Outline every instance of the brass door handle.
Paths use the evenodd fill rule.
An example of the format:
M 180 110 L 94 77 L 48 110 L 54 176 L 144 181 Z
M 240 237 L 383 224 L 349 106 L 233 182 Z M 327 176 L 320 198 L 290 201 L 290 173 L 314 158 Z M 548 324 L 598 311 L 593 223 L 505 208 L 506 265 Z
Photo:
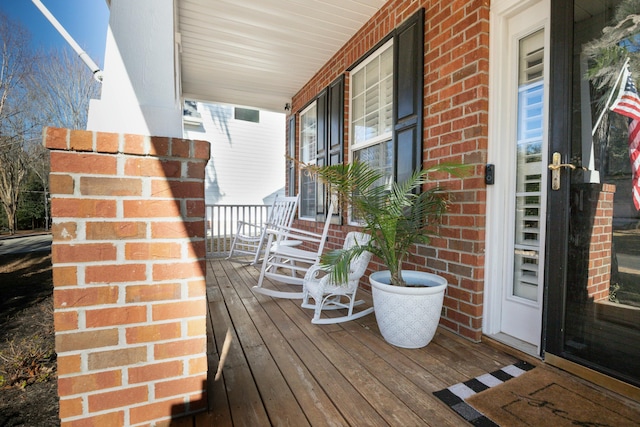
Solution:
M 568 168 L 573 170 L 576 169 L 576 166 L 571 164 L 561 163 L 561 153 L 555 151 L 552 156 L 552 163 L 548 165 L 548 169 L 552 171 L 552 190 L 560 190 L 560 168 Z
M 553 171 L 558 170 L 561 168 L 566 167 L 564 168 L 576 169 L 576 166 L 572 164 L 549 164 L 547 168 Z

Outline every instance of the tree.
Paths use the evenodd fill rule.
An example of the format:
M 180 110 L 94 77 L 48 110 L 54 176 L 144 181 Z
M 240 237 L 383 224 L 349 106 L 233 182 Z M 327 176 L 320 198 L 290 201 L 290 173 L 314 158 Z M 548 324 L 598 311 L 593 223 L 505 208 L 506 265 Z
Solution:
M 44 226 L 45 230 L 49 230 L 49 206 L 48 202 L 49 194 L 49 183 L 50 159 L 48 150 L 41 144 L 34 143 L 29 145 L 27 150 L 30 169 L 34 175 L 34 179 L 39 183 L 42 192 L 41 199 L 43 202 Z
M 42 54 L 36 68 L 34 83 L 34 91 L 38 98 L 40 113 L 45 125 L 71 129 L 86 129 L 90 99 L 99 98 L 101 86 L 93 77 L 92 73 L 70 48 L 52 49 L 48 54 Z
M 85 129 L 86 125 L 90 99 L 99 97 L 101 85 L 93 79 L 92 73 L 70 48 L 55 49 L 47 53 L 34 53 L 29 48 L 30 35 L 19 23 L 10 20 L 0 12 L 0 200 L 7 216 L 10 233 L 14 234 L 16 227 L 16 217 L 21 189 L 28 171 L 33 173 L 30 179 L 37 179 L 42 192 L 43 210 L 45 227 L 48 227 L 49 153 L 41 144 L 43 126 L 52 126 L 73 129 Z
M 33 83 L 31 89 L 38 100 L 39 121 L 44 125 L 72 129 L 86 129 L 90 99 L 99 98 L 101 87 L 85 64 L 76 57 L 75 53 L 68 48 L 50 50 L 48 54 L 39 55 L 39 61 L 35 68 Z M 49 151 L 40 144 L 28 144 L 27 150 L 30 168 L 42 187 L 42 196 L 45 228 L 48 229 L 49 220 L 48 216 L 49 166 Z
M 34 229 L 43 227 L 46 215 L 44 211 L 45 207 L 42 202 L 43 190 L 41 180 L 37 177 L 33 171 L 29 171 L 26 176 L 21 189 L 18 210 L 16 216 L 18 229 Z
M 0 200 L 7 215 L 9 231 L 14 235 L 16 227 L 16 216 L 20 187 L 25 176 L 28 165 L 23 147 L 26 138 L 38 124 L 33 121 L 29 110 L 30 100 L 29 85 L 31 80 L 33 65 L 36 59 L 29 49 L 30 36 L 23 27 L 0 12 Z

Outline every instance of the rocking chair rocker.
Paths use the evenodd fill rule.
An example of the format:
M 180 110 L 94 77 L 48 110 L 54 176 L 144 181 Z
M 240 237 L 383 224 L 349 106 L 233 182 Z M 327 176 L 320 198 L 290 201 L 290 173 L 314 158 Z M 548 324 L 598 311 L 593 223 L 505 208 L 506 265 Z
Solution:
M 360 318 L 373 312 L 375 308 L 371 307 L 354 313 L 353 308 L 365 301 L 355 299 L 360 279 L 365 273 L 371 257 L 371 252 L 365 252 L 351 261 L 348 279 L 347 283 L 336 283 L 332 282 L 329 274 L 319 277 L 324 270 L 317 264 L 310 268 L 305 275 L 303 286 L 303 297 L 302 308 L 314 309 L 314 316 L 311 321 L 315 324 L 328 324 L 344 322 Z M 371 239 L 368 234 L 357 232 L 349 232 L 346 237 L 343 248 L 347 249 L 357 244 L 365 244 Z M 347 315 L 339 317 L 321 317 L 322 310 L 336 310 L 339 309 L 347 309 Z M 310 298 L 314 299 L 314 304 L 310 303 Z M 343 303 L 343 297 L 348 301 Z
M 242 221 L 238 221 L 238 226 L 231 247 L 228 260 L 235 256 L 242 255 L 254 256 L 249 265 L 253 265 L 257 263 L 263 250 L 263 246 L 267 239 L 267 231 L 269 227 L 279 228 L 280 227 L 290 227 L 294 218 L 298 201 L 298 196 L 290 197 L 276 197 L 272 205 L 269 210 L 267 221 L 263 224 L 258 224 Z
M 302 292 L 281 291 L 269 288 L 263 286 L 265 277 L 277 282 L 293 285 L 302 285 L 307 270 L 313 265 L 318 263 L 327 238 L 334 207 L 331 202 L 328 209 L 322 234 L 315 233 L 305 230 L 297 229 L 290 227 L 270 227 L 268 231 L 268 240 L 258 284 L 252 288 L 254 292 L 278 298 L 299 299 L 303 297 Z M 305 249 L 296 246 L 301 243 Z

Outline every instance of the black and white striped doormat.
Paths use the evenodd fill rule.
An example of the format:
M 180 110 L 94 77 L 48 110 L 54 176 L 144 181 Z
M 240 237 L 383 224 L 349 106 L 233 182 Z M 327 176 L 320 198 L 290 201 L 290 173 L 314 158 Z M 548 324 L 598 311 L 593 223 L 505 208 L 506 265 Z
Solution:
M 520 361 L 504 367 L 496 371 L 482 375 L 470 380 L 456 384 L 447 388 L 433 393 L 437 397 L 446 404 L 453 410 L 474 426 L 485 427 L 498 427 L 495 423 L 464 401 L 475 394 L 501 384 L 526 372 L 534 368 L 535 366 L 524 361 Z

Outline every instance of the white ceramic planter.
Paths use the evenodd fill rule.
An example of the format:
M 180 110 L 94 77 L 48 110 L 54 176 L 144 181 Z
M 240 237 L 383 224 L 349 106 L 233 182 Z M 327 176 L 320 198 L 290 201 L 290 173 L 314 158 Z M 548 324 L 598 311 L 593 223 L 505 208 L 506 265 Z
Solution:
M 399 287 L 390 285 L 390 271 L 381 271 L 373 273 L 369 276 L 371 286 L 376 319 L 383 338 L 392 345 L 405 348 L 420 348 L 426 346 L 432 339 L 439 323 L 444 295 L 448 282 L 442 277 L 431 273 L 416 271 L 402 270 L 403 278 L 409 284 L 418 286 Z

